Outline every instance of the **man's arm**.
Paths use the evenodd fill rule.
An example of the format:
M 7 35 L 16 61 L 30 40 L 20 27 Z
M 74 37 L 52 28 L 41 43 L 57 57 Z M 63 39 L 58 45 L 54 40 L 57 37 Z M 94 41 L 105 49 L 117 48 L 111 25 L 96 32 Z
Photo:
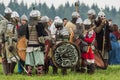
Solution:
M 106 18 L 104 21 L 103 19 L 101 23 L 99 26 L 95 26 L 97 27 L 93 30 L 97 33 L 99 33 L 105 25 L 106 21 Z

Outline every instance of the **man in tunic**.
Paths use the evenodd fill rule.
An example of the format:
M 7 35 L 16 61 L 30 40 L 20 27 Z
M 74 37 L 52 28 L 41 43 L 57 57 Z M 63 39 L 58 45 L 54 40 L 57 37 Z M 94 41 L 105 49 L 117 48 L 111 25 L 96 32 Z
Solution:
M 17 55 L 16 46 L 17 39 L 17 35 L 16 22 L 18 21 L 17 18 L 19 17 L 18 13 L 14 11 L 15 12 L 12 12 L 11 16 L 11 20 L 7 25 L 7 27 L 5 35 L 6 42 L 5 43 L 5 48 L 7 59 L 8 66 L 9 70 L 8 69 L 8 74 L 10 74 L 14 73 L 14 69 L 16 65 L 18 59 L 19 59 Z
M 78 12 L 73 12 L 72 15 L 72 20 L 68 22 L 67 23 L 65 27 L 67 28 L 70 34 L 70 40 L 68 41 L 73 42 L 74 42 L 74 37 L 75 39 L 74 34 L 76 33 L 74 33 L 76 30 L 76 22 L 79 16 L 80 16 Z
M 95 34 L 94 30 L 91 30 L 83 34 L 80 34 L 80 39 L 82 39 L 82 41 L 80 45 L 81 53 L 81 59 L 82 57 L 81 66 L 81 72 L 83 72 L 84 73 L 86 69 L 85 67 L 87 67 L 87 73 L 89 74 L 93 74 L 95 71 L 94 57 L 94 53 L 92 49 L 92 43 L 94 42 L 95 38 Z M 83 23 L 84 24 L 85 30 L 89 30 L 91 27 L 91 21 L 89 19 L 85 19 Z
M 44 44 L 43 42 L 44 48 L 44 55 L 45 53 L 44 60 L 44 73 L 47 74 L 49 70 L 49 67 L 51 55 L 50 51 L 51 49 L 50 50 L 51 46 L 51 34 L 49 28 L 49 22 L 50 18 L 49 20 L 48 16 L 42 16 L 41 19 L 38 24 L 41 25 L 38 27 L 42 30 L 40 30 L 41 34 L 42 37 L 43 35 Z
M 5 32 L 6 32 L 7 25 L 9 24 L 10 21 L 10 18 L 11 18 L 11 13 L 12 13 L 12 10 L 9 7 L 6 7 L 6 8 L 4 12 L 5 13 L 4 17 L 2 15 L 0 15 L 1 18 L 1 20 L 0 20 L 0 47 L 1 47 L 1 50 L 0 50 L 1 52 L 0 52 L 2 57 L 2 66 L 3 66 L 3 72 L 4 72 L 4 74 L 6 74 L 7 75 L 8 74 L 8 70 L 10 69 L 8 68 L 7 57 L 5 52 L 5 41 L 7 40 L 5 39 Z M 6 17 L 4 18 L 4 17 Z
M 41 24 L 37 22 L 40 21 L 41 14 L 40 11 L 33 9 L 30 13 L 30 17 L 29 24 L 27 28 L 27 32 L 26 37 L 28 41 L 27 44 L 27 48 L 26 53 L 27 51 L 25 63 L 27 68 L 28 74 L 28 76 L 31 76 L 32 74 L 32 68 L 35 67 L 36 69 L 36 74 L 39 75 L 43 74 L 44 59 L 44 36 L 42 31 L 40 31 L 44 29 L 41 29 Z
M 55 40 L 54 45 L 56 45 L 60 43 L 60 42 L 69 41 L 69 33 L 68 29 L 64 26 L 63 27 L 63 22 L 61 18 L 57 19 L 56 19 L 54 23 L 55 26 L 57 30 L 56 31 Z M 58 70 L 58 69 L 54 64 L 53 66 L 53 74 L 57 74 Z M 64 69 L 61 69 L 62 74 L 65 75 L 67 74 L 67 69 L 63 68 Z
M 96 28 L 95 29 L 96 34 L 97 48 L 99 52 L 99 54 L 100 52 L 103 57 L 104 61 L 106 65 L 106 69 L 108 65 L 108 54 L 111 49 L 110 36 L 110 32 L 111 32 L 109 23 L 106 19 L 105 14 L 103 11 L 100 11 L 98 14 L 98 16 L 95 21 Z

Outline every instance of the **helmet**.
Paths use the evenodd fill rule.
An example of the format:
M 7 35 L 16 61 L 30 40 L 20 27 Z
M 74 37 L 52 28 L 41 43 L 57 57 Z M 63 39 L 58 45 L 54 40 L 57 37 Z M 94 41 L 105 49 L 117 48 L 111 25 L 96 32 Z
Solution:
M 85 19 L 83 23 L 85 25 L 91 25 L 91 23 L 90 19 Z
M 87 12 L 89 13 L 87 14 L 96 15 L 96 13 L 94 9 L 91 9 Z
M 12 10 L 8 7 L 6 7 L 4 11 L 4 13 L 8 13 L 6 14 L 11 13 L 12 13 Z
M 72 15 L 73 18 L 79 17 L 81 15 L 77 12 L 73 12 Z
M 40 17 L 41 15 L 40 11 L 36 10 L 32 10 L 30 13 L 30 17 Z
M 90 19 L 85 19 L 83 23 L 86 30 L 90 29 L 91 25 L 90 27 L 91 23 Z
M 15 11 L 13 11 L 11 15 L 11 18 L 14 18 L 19 17 L 19 14 Z
M 60 19 L 59 15 L 58 17 L 57 15 L 54 19 L 55 22 L 56 19 Z
M 55 23 L 60 24 L 64 23 L 63 22 L 61 18 L 59 18 L 55 20 Z
M 26 15 L 24 13 L 21 17 L 21 20 L 25 20 L 28 21 L 28 19 Z
M 42 16 L 41 18 L 41 22 L 48 22 L 49 20 L 48 16 Z
M 55 20 L 54 23 L 55 27 L 58 28 L 62 28 L 63 26 L 63 22 L 61 18 L 59 18 Z
M 102 11 L 101 11 L 98 13 L 98 17 L 105 17 L 105 13 Z

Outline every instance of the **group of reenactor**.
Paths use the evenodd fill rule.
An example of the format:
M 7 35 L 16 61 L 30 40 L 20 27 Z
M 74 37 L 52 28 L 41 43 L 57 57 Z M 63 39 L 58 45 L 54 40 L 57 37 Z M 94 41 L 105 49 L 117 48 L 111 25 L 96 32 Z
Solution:
M 62 19 L 58 16 L 55 17 L 54 20 L 51 19 L 46 16 L 41 16 L 41 12 L 35 9 L 33 9 L 30 13 L 29 18 L 29 20 L 25 14 L 23 14 L 20 19 L 19 15 L 16 11 L 12 11 L 8 6 L 5 10 L 5 12 L 4 19 L 0 25 L 0 31 L 1 29 L 0 36 L 0 40 L 1 52 L 2 60 L 3 70 L 6 75 L 13 74 L 17 61 L 18 63 L 18 72 L 20 73 L 24 71 L 24 69 L 28 76 L 32 76 L 32 70 L 34 67 L 36 71 L 36 75 L 47 74 L 49 70 L 49 65 L 52 65 L 53 69 L 53 74 L 57 74 L 58 72 L 58 66 L 55 65 L 52 59 L 52 54 L 55 46 L 61 42 L 65 42 L 66 41 L 71 43 L 75 43 L 81 53 L 80 54 L 80 59 L 76 65 L 75 67 L 71 67 L 71 71 L 74 71 L 83 73 L 87 71 L 88 74 L 93 74 L 95 71 L 95 64 L 94 51 L 97 47 L 98 52 L 102 54 L 104 61 L 107 65 L 108 61 L 108 53 L 111 49 L 109 33 L 112 31 L 111 26 L 111 25 L 107 19 L 106 21 L 105 13 L 102 11 L 100 11 L 97 16 L 95 10 L 91 9 L 88 12 L 88 18 L 83 21 L 82 20 L 79 12 L 73 12 L 71 16 L 73 20 L 69 21 L 68 22 L 67 18 Z M 26 45 L 26 49 L 19 48 L 19 50 L 24 50 L 26 54 L 25 59 L 26 60 L 22 60 L 17 53 L 18 52 L 16 48 L 17 44 L 17 42 L 24 36 L 26 40 L 24 44 Z M 67 70 L 66 68 L 62 68 L 62 73 L 63 75 L 67 74 Z M 97 43 L 97 46 L 94 44 Z

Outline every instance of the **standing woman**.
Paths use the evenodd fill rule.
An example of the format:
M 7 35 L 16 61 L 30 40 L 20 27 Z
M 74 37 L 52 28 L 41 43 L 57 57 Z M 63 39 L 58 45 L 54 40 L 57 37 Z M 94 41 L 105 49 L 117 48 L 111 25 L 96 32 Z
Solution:
M 118 40 L 120 36 L 120 32 L 119 34 L 118 31 L 117 24 L 113 24 L 112 31 L 110 34 L 110 38 L 111 42 L 112 50 L 110 50 L 109 55 L 109 64 L 112 65 L 120 64 L 120 53 L 119 55 L 120 49 L 120 42 L 119 44 Z

